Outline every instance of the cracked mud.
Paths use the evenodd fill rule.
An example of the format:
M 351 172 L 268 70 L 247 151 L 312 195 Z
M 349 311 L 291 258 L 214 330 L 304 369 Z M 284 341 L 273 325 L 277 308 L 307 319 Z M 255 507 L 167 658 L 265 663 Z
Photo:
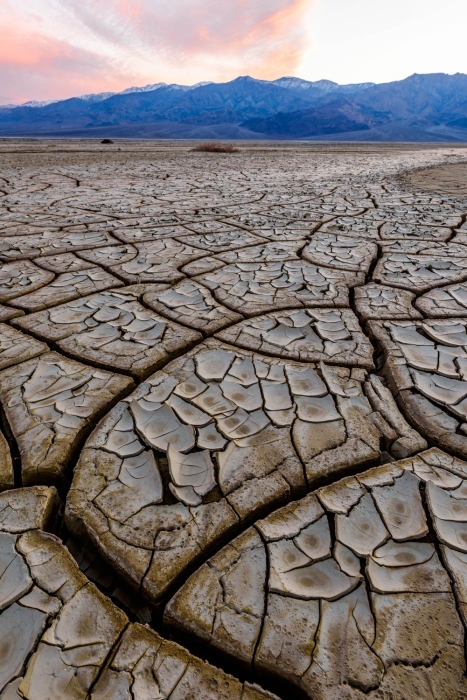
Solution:
M 187 146 L 123 142 L 103 154 L 98 145 L 64 142 L 58 151 L 45 142 L 0 142 L 0 700 L 277 700 L 291 698 L 318 700 L 447 700 L 467 698 L 467 203 L 459 179 L 465 171 L 465 152 L 441 147 L 325 146 L 248 146 L 231 156 L 190 153 Z

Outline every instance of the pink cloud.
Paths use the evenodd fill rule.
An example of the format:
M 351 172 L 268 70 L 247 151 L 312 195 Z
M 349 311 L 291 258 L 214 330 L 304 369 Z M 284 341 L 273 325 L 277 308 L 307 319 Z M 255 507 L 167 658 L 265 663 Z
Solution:
M 133 20 L 137 19 L 140 14 L 142 6 L 141 0 L 119 0 L 119 6 L 118 8 L 121 14 L 128 17 Z
M 3 27 L 0 48 L 0 94 L 11 97 L 16 103 L 31 99 L 58 99 L 104 89 L 114 91 L 124 89 L 135 76 L 124 76 L 115 71 L 114 67 L 102 56 L 80 48 L 60 39 L 53 39 L 34 30 L 26 30 L 17 26 Z M 4 97 L 3 103 L 9 101 Z
M 248 74 L 267 79 L 294 73 L 307 45 L 303 19 L 311 0 L 180 0 L 108 0 L 104 3 L 97 3 L 93 0 L 67 0 L 56 15 L 51 11 L 57 8 L 51 0 L 38 0 L 34 16 L 29 14 L 29 22 L 16 10 L 3 24 L 0 48 L 0 94 L 30 99 L 52 99 L 88 92 L 109 90 L 116 91 L 134 84 L 160 81 L 190 83 L 202 80 L 229 80 L 241 74 Z M 8 0 L 0 0 L 0 7 L 4 16 Z

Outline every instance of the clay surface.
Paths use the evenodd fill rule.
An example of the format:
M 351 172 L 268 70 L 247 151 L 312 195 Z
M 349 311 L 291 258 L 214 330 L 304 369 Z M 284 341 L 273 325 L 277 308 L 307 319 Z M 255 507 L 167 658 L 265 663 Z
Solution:
M 186 142 L 123 141 L 112 147 L 63 139 L 59 143 L 6 140 L 0 143 L 0 700 L 453 700 L 466 700 L 467 560 L 467 215 L 464 148 L 419 145 L 243 143 L 235 155 L 193 153 Z

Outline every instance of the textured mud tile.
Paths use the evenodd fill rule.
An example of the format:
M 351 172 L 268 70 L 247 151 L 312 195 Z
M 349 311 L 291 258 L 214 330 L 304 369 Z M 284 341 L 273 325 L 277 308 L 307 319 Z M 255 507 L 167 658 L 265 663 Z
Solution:
M 433 288 L 448 284 L 465 280 L 467 276 L 467 257 L 444 258 L 437 256 L 431 256 L 391 253 L 386 253 L 377 263 L 373 277 L 374 281 L 381 284 L 400 288 L 421 293 Z
M 4 369 L 13 365 L 17 364 L 48 351 L 47 345 L 3 323 L 0 323 L 0 370 Z
M 461 616 L 465 626 L 467 623 L 467 552 L 444 545 L 441 548 L 441 550 L 444 562 L 449 572 L 454 584 L 454 589 L 458 603 Z M 450 540 L 454 543 L 454 548 L 459 543 L 463 544 L 462 531 L 462 527 L 459 522 L 451 523 L 454 527 L 450 528 L 451 532 Z M 446 529 L 436 528 L 443 533 Z M 449 538 L 443 537 L 445 541 Z M 460 529 L 460 533 L 456 532 Z
M 7 301 L 15 298 L 35 291 L 54 280 L 55 275 L 51 272 L 42 269 L 37 266 L 31 261 L 26 260 L 21 262 L 11 263 L 4 263 L 0 264 L 0 301 Z
M 319 187 L 310 187 L 310 183 L 304 184 L 302 193 L 291 190 L 287 187 L 282 189 L 270 188 L 261 199 L 261 204 L 270 206 L 279 205 L 284 202 L 288 204 L 296 204 L 305 203 L 311 200 L 316 200 L 318 197 L 330 195 L 336 188 L 331 186 L 331 187 L 322 189 Z
M 260 236 L 272 242 L 287 242 L 302 241 L 304 237 L 308 238 L 318 226 L 318 223 L 311 228 L 300 228 L 278 227 L 254 229 L 255 235 Z
M 237 700 L 278 700 L 275 696 L 262 690 L 259 686 L 253 686 L 248 683 L 244 684 L 224 672 L 197 658 L 175 643 L 162 639 L 156 632 L 137 624 L 132 624 L 125 632 L 110 664 L 105 668 L 92 692 L 92 700 L 113 700 L 130 696 L 130 692 L 135 699 L 163 697 L 169 700 Z
M 329 212 L 309 211 L 292 207 L 281 206 L 283 207 L 273 207 L 261 210 L 252 215 L 252 220 L 257 222 L 249 229 L 254 232 L 260 228 L 264 229 L 273 228 L 291 228 L 296 229 L 301 228 L 310 233 L 318 228 L 321 224 L 329 221 L 335 216 Z
M 185 224 L 188 222 L 223 221 L 229 223 L 229 219 L 236 214 L 238 216 L 242 216 L 252 212 L 256 212 L 258 208 L 258 202 L 264 194 L 264 190 L 251 201 L 238 201 L 236 204 L 233 200 L 232 193 L 229 193 L 229 202 L 221 201 L 211 193 L 210 197 L 207 191 L 203 193 L 204 201 L 198 200 L 189 195 L 182 200 L 182 205 L 179 210 Z
M 9 445 L 3 433 L 0 430 L 0 491 L 14 488 L 14 484 L 15 480 L 14 476 L 13 463 Z
M 276 312 L 244 321 L 217 334 L 218 338 L 228 343 L 256 351 L 301 361 L 310 362 L 323 360 L 331 363 L 360 366 L 370 369 L 374 366 L 372 360 L 373 348 L 362 332 L 357 319 L 352 311 L 344 309 L 310 309 L 304 310 Z
M 460 225 L 462 218 L 461 213 L 452 213 L 452 210 L 446 211 L 439 211 L 439 208 L 426 206 L 414 205 L 399 205 L 391 207 L 383 207 L 365 212 L 364 219 L 384 220 L 388 223 L 383 226 L 381 232 L 382 239 L 385 237 L 383 229 L 387 225 L 392 226 L 399 224 L 404 224 L 413 229 L 418 228 L 426 228 L 431 227 L 436 230 L 443 228 L 454 228 Z
M 7 419 L 20 450 L 23 484 L 62 482 L 67 467 L 77 445 L 85 432 L 100 413 L 123 392 L 131 388 L 132 379 L 89 367 L 63 357 L 56 353 L 46 353 L 38 358 L 27 361 L 0 373 L 0 395 Z
M 254 234 L 276 239 L 284 240 L 283 236 L 289 236 L 302 237 L 311 233 L 316 230 L 321 223 L 321 219 L 319 216 L 312 220 L 295 220 L 282 217 L 265 210 L 259 213 L 247 213 L 235 215 L 230 215 L 226 221 L 230 224 L 235 225 L 239 225 L 248 229 Z
M 467 457 L 467 400 L 467 383 L 464 376 L 464 367 L 467 356 L 467 321 L 460 319 L 421 321 L 371 321 L 368 327 L 370 334 L 381 347 L 384 353 L 385 363 L 383 370 L 404 412 L 421 433 L 462 457 Z
M 192 507 L 169 500 L 161 478 L 162 466 L 160 457 L 147 449 L 132 428 L 131 417 L 126 407 L 119 405 L 106 420 L 107 424 L 96 431 L 82 454 L 67 505 L 66 521 L 70 529 L 80 536 L 86 532 L 100 552 L 128 582 L 137 587 L 144 584 L 146 597 L 157 600 L 173 582 L 198 557 L 204 548 L 209 548 L 221 538 L 226 538 L 237 526 L 238 519 L 225 500 Z M 99 442 L 113 450 L 98 449 Z M 124 431 L 118 430 L 126 425 L 128 429 Z M 186 480 L 193 480 L 189 472 Z
M 18 235 L 2 239 L 0 243 L 0 258 L 7 260 L 24 260 L 32 257 L 45 256 L 61 253 L 72 252 L 89 248 L 111 245 L 117 245 L 118 241 L 109 234 L 103 231 L 91 232 L 84 231 L 80 233 L 62 231 L 58 232 L 48 230 L 38 235 L 28 235 L 24 236 Z
M 216 647 L 245 664 L 251 664 L 260 633 L 262 638 L 256 661 L 264 667 L 275 658 L 274 666 L 284 667 L 285 676 L 293 676 L 297 668 L 303 673 L 309 665 L 314 636 L 319 618 L 319 605 L 317 601 L 301 600 L 296 594 L 300 581 L 290 573 L 295 565 L 303 569 L 303 579 L 308 573 L 310 559 L 295 542 L 302 542 L 306 549 L 314 546 L 324 554 L 326 530 L 319 524 L 323 514 L 313 497 L 308 497 L 309 507 L 300 501 L 300 512 L 293 518 L 293 533 L 286 533 L 297 539 L 280 539 L 289 524 L 290 507 L 278 512 L 279 523 L 265 521 L 264 528 L 268 535 L 268 548 L 271 559 L 270 580 L 281 588 L 281 595 L 268 594 L 266 608 L 265 589 L 267 585 L 266 549 L 254 527 L 235 540 L 194 574 L 166 607 L 165 622 L 171 627 L 196 635 L 211 646 Z M 288 586 L 294 591 L 291 598 L 283 594 Z M 306 629 L 302 631 L 296 623 L 306 621 Z M 319 530 L 324 533 L 324 543 L 320 541 Z M 327 580 L 321 572 L 321 583 L 325 585 Z M 303 661 L 303 649 L 309 653 Z M 265 614 L 264 629 L 260 621 Z
M 9 490 L 0 494 L 0 531 L 15 534 L 35 529 L 48 531 L 54 524 L 60 507 L 60 501 L 55 487 L 37 486 Z
M 380 235 L 382 240 L 421 239 L 427 241 L 446 241 L 451 237 L 452 233 L 451 228 L 443 228 L 443 226 L 429 226 L 421 224 L 406 224 L 398 222 L 387 222 L 380 228 Z
M 9 224 L 5 222 L 5 218 L 0 215 L 0 231 L 2 238 L 21 235 L 22 236 L 30 234 L 42 234 L 45 228 L 49 231 L 53 231 L 57 233 L 61 230 L 59 226 L 53 227 L 40 226 L 38 221 L 37 225 L 30 223 L 19 223 L 15 221 L 11 221 Z
M 80 251 L 79 256 L 82 260 L 84 265 L 86 260 L 88 264 L 97 265 L 108 269 L 117 264 L 122 264 L 133 260 L 138 254 L 138 250 L 132 245 L 118 245 L 116 246 L 109 246 L 102 248 L 97 248 L 89 250 Z
M 24 312 L 18 309 L 13 309 L 6 306 L 0 304 L 0 322 L 5 322 L 9 321 L 14 318 L 24 315 Z
M 379 228 L 383 222 L 369 221 L 359 217 L 339 217 L 327 223 L 323 224 L 320 228 L 320 233 L 326 233 L 338 235 L 347 235 L 361 239 L 379 240 Z
M 24 594 L 28 592 L 32 585 L 32 581 L 28 567 L 25 562 L 16 549 L 17 538 L 14 534 L 2 532 L 0 535 L 0 570 L 1 574 L 0 581 L 0 610 L 4 610 L 21 598 Z
M 67 273 L 81 271 L 94 267 L 92 264 L 81 259 L 73 253 L 61 253 L 63 254 L 51 255 L 36 259 L 36 264 L 44 269 L 49 270 L 57 274 Z
M 467 314 L 467 283 L 460 283 L 441 288 L 433 289 L 418 297 L 414 305 L 426 316 L 430 318 L 438 318 L 461 317 Z
M 315 202 L 311 201 L 294 205 L 273 206 L 268 209 L 261 212 L 273 216 L 283 217 L 290 220 L 315 222 L 320 221 L 330 221 L 327 217 L 344 216 L 356 216 L 363 213 L 364 209 L 360 206 L 354 204 L 344 199 L 333 199 L 333 201 Z
M 375 207 L 374 202 L 365 187 L 360 188 L 351 186 L 349 188 L 341 187 L 335 190 L 331 193 L 322 193 L 315 198 L 310 198 L 305 202 L 298 203 L 298 207 L 310 208 L 314 209 L 318 206 L 320 207 L 332 205 L 336 207 L 336 211 L 340 211 L 341 207 L 346 208 L 364 208 L 372 211 Z
M 205 222 L 197 224 L 187 224 L 187 228 L 197 231 L 198 235 L 193 235 L 191 230 L 185 231 L 185 235 L 178 235 L 177 239 L 180 243 L 204 250 L 211 254 L 219 253 L 257 244 L 261 244 L 264 241 L 257 235 L 252 234 L 247 231 L 230 226 L 221 222 Z
M 179 272 L 179 268 L 191 261 L 203 257 L 204 252 L 181 243 L 173 239 L 164 239 L 162 240 L 135 244 L 133 258 L 108 268 L 124 279 L 128 284 L 147 282 L 176 282 L 184 277 L 183 273 Z M 127 245 L 124 249 L 130 249 Z
M 398 409 L 395 399 L 391 392 L 378 375 L 370 374 L 364 385 L 364 392 L 376 414 L 379 414 L 390 428 L 397 436 L 390 448 L 391 455 L 398 459 L 403 458 L 416 453 L 417 451 L 426 449 L 427 443 L 425 439 L 415 430 L 408 423 Z M 387 430 L 375 415 L 375 423 L 385 435 Z M 386 435 L 390 440 L 392 436 L 390 432 Z
M 56 342 L 59 348 L 70 355 L 105 368 L 130 373 L 136 377 L 143 378 L 177 355 L 203 339 L 201 335 L 172 322 L 143 306 L 138 300 L 146 290 L 153 290 L 152 295 L 158 298 L 168 285 L 137 285 L 122 289 L 93 295 L 27 316 L 18 325 L 40 337 Z
M 249 262 L 271 262 L 287 260 L 297 260 L 299 252 L 307 242 L 306 238 L 292 241 L 278 242 L 272 241 L 258 245 L 218 254 L 215 258 L 227 264 L 231 264 Z
M 0 687 L 17 678 L 16 686 L 19 697 L 29 700 L 46 700 L 51 697 L 84 698 L 98 675 L 99 669 L 121 634 L 128 621 L 125 615 L 100 593 L 80 572 L 60 540 L 37 530 L 13 538 L 16 545 L 15 556 L 29 579 L 28 589 L 0 615 L 0 625 L 2 629 L 2 650 L 7 661 L 6 665 L 2 665 Z
M 399 543 L 389 540 L 386 544 L 375 550 L 372 557 L 368 560 L 366 572 L 373 590 L 380 593 L 400 593 L 409 592 L 418 593 L 451 592 L 451 585 L 449 577 L 441 564 L 432 544 L 408 542 Z
M 457 211 L 459 207 L 459 202 L 456 197 L 452 197 L 442 192 L 427 192 L 426 188 L 410 191 L 400 187 L 395 187 L 393 182 L 389 187 L 387 183 L 385 187 L 379 187 L 378 190 L 373 189 L 378 186 L 372 184 L 371 188 L 375 193 L 375 200 L 379 206 L 427 206 L 440 208 L 448 212 Z M 415 177 L 410 178 L 411 185 L 415 183 L 419 174 L 416 172 Z M 421 174 L 422 179 L 426 178 L 428 173 L 425 169 Z M 438 168 L 433 173 L 437 172 Z
M 467 252 L 467 241 L 461 237 L 458 241 L 454 240 L 447 242 L 432 242 L 417 240 L 395 240 L 382 242 L 381 247 L 384 253 L 389 254 L 394 253 L 445 258 L 462 258 L 466 256 Z
M 435 697 L 467 697 L 467 685 L 464 675 L 463 630 L 446 571 L 440 563 L 435 546 L 426 541 L 427 526 L 420 487 L 461 488 L 457 471 L 467 475 L 467 465 L 434 448 L 417 456 L 374 469 L 336 483 L 308 496 L 279 510 L 258 523 L 221 550 L 188 579 L 166 607 L 165 624 L 176 634 L 187 634 L 245 664 L 254 664 L 255 671 L 287 683 L 320 700 L 398 697 L 416 696 L 415 689 L 436 689 Z M 336 512 L 335 542 L 331 535 L 332 512 Z M 258 641 L 258 615 L 263 618 Z M 467 556 L 452 549 L 457 558 Z M 454 574 L 459 579 L 467 574 Z
M 366 371 L 344 369 L 298 364 L 254 354 L 209 340 L 154 375 L 109 413 L 86 443 L 77 467 L 66 510 L 66 524 L 77 535 L 87 534 L 99 551 L 134 586 L 141 586 L 151 600 L 159 600 L 197 559 L 231 534 L 238 525 L 306 490 L 302 458 L 309 484 L 382 458 L 381 444 L 405 456 L 424 447 L 425 443 L 411 430 L 376 382 L 370 401 L 364 394 Z
M 234 228 L 226 222 L 216 218 L 216 219 L 206 218 L 206 220 L 197 220 L 196 215 L 192 216 L 181 212 L 184 221 L 184 225 L 190 234 L 195 233 L 199 235 L 208 235 L 212 233 L 222 233 L 238 235 L 245 233 L 245 229 Z
M 18 234 L 24 233 L 20 230 L 23 225 L 25 228 L 24 234 L 29 234 L 33 231 L 37 231 L 39 239 L 46 233 L 46 239 L 49 239 L 52 232 L 60 232 L 69 226 L 80 232 L 87 230 L 87 226 L 104 223 L 106 221 L 105 217 L 99 216 L 95 217 L 91 216 L 82 216 L 83 212 L 76 209 L 68 212 L 61 211 L 57 211 L 53 214 L 41 212 L 41 204 L 30 202 L 29 207 L 23 201 L 14 211 L 2 217 L 2 223 L 7 223 L 11 224 L 6 233 L 9 237 L 13 235 L 12 228 L 16 225 Z
M 169 288 L 169 285 L 143 285 L 130 286 L 100 293 L 77 299 L 46 310 L 37 312 L 13 321 L 13 325 L 17 326 L 40 337 L 54 342 L 78 333 L 91 330 L 103 323 L 111 323 L 116 321 L 118 326 L 121 320 L 130 322 L 134 319 L 129 318 L 125 319 L 125 312 L 126 305 L 136 301 L 146 292 L 162 292 Z M 118 308 L 123 305 L 123 310 Z
M 226 264 L 216 256 L 207 256 L 187 264 L 180 268 L 180 272 L 190 277 L 194 277 L 217 270 L 224 267 Z
M 6 684 L 20 675 L 25 661 L 32 652 L 40 637 L 46 624 L 47 616 L 45 612 L 13 603 L 0 614 L 0 625 L 2 660 L 2 667 L 0 671 L 0 688 L 4 688 Z M 25 697 L 15 693 L 16 697 Z
M 247 316 L 255 315 L 280 308 L 295 308 L 323 306 L 348 306 L 348 289 L 364 282 L 364 274 L 358 272 L 352 273 L 320 267 L 299 261 L 265 263 L 242 263 L 228 265 L 217 271 L 200 276 L 195 279 L 210 289 L 217 300 L 230 308 Z
M 12 211 L 11 219 L 19 222 L 32 223 L 34 222 L 49 231 L 49 229 L 58 226 L 65 228 L 69 226 L 78 227 L 76 226 L 87 227 L 108 222 L 108 217 L 104 214 L 96 213 L 92 213 L 83 208 L 76 206 L 71 202 L 68 204 L 54 201 L 53 212 L 49 207 L 47 211 L 41 211 L 44 200 L 39 203 L 36 196 L 35 201 L 22 202 L 11 207 Z M 50 199 L 46 197 L 45 201 L 50 202 Z
M 153 196 L 146 196 L 143 183 L 138 183 L 138 192 L 135 187 L 130 189 L 124 186 L 116 189 L 117 183 L 113 178 L 111 183 L 107 182 L 98 195 L 91 188 L 81 191 L 68 199 L 68 206 L 79 208 L 83 211 L 92 212 L 97 219 L 97 215 L 112 217 L 119 219 L 128 219 L 138 218 L 138 213 L 142 210 L 161 216 L 167 211 L 173 211 L 172 207 L 167 207 L 156 201 Z M 100 183 L 94 181 L 94 185 Z M 61 202 L 64 207 L 65 202 Z
M 302 685 L 312 697 L 323 700 L 335 693 L 337 697 L 360 698 L 363 693 L 369 694 L 378 688 L 384 673 L 384 666 L 372 647 L 374 636 L 374 623 L 367 591 L 363 583 L 356 590 L 336 601 L 326 601 L 322 603 L 320 620 L 312 663 L 304 675 Z
M 147 310 L 136 302 L 132 304 L 127 302 L 128 307 L 124 311 L 127 319 L 121 319 L 121 324 L 104 322 L 90 330 L 75 334 L 58 342 L 58 346 L 68 354 L 111 370 L 128 372 L 136 378 L 143 379 L 166 363 L 202 340 L 201 334 L 174 323 L 153 312 Z
M 387 669 L 376 697 L 412 697 L 467 698 L 467 689 L 464 674 L 463 633 L 451 593 L 428 593 L 424 594 L 402 593 L 398 594 L 372 594 L 372 607 L 376 624 L 375 650 Z
M 379 320 L 405 318 L 421 318 L 422 314 L 414 308 L 413 304 L 415 299 L 415 294 L 407 290 L 376 284 L 369 284 L 355 289 L 355 307 L 359 315 L 365 320 L 374 319 Z
M 144 624 L 150 624 L 152 620 L 152 611 L 142 600 L 140 596 L 135 596 L 133 590 L 129 588 L 108 564 L 99 555 L 94 547 L 86 540 L 67 537 L 64 544 L 77 563 L 81 572 L 119 607 L 130 614 L 134 620 Z
M 323 396 L 318 387 L 305 384 L 297 389 L 304 394 L 302 401 L 297 401 L 298 407 L 297 417 L 292 432 L 295 445 L 306 468 L 308 483 L 312 485 L 319 481 L 352 469 L 361 468 L 380 459 L 382 446 L 386 442 L 389 451 L 394 450 L 395 457 L 406 456 L 426 447 L 426 442 L 407 423 L 398 411 L 389 391 L 385 392 L 383 387 L 375 383 L 372 377 L 362 386 L 359 381 L 367 378 L 365 372 L 362 378 L 354 379 L 349 369 L 321 365 L 321 371 L 332 396 Z M 374 391 L 368 391 L 370 385 Z
M 18 299 L 14 299 L 10 303 L 20 308 L 30 312 L 38 311 L 99 291 L 124 285 L 121 281 L 99 267 L 93 267 L 82 271 L 63 273 L 47 285 Z
M 99 666 L 104 663 L 106 656 L 111 649 L 124 625 L 124 615 L 119 611 L 96 590 L 92 590 L 90 584 L 81 589 L 59 612 L 55 624 L 44 634 L 28 664 L 25 675 L 18 689 L 22 697 L 45 700 L 50 697 L 62 697 L 79 698 L 84 697 L 98 674 Z
M 389 538 L 389 534 L 383 522 L 376 509 L 374 499 L 371 494 L 367 493 L 361 498 L 357 504 L 353 505 L 347 515 L 336 515 L 336 536 L 339 541 L 348 548 L 353 550 L 357 556 L 365 556 L 369 555 L 379 546 L 386 542 Z
M 302 254 L 305 259 L 313 263 L 339 269 L 357 271 L 362 271 L 367 273 L 372 262 L 376 257 L 378 249 L 375 244 L 359 237 L 320 232 L 313 235 L 312 239 L 304 248 Z
M 427 490 L 427 500 L 434 527 L 438 538 L 444 544 L 441 548 L 444 562 L 452 577 L 459 605 L 465 624 L 467 620 L 467 518 L 466 480 L 461 478 L 457 480 L 453 479 L 447 480 L 442 472 L 442 478 L 428 483 Z M 465 476 L 466 465 L 456 460 L 456 472 Z
M 135 219 L 118 222 L 116 227 L 112 231 L 112 235 L 122 243 L 134 244 L 144 242 L 151 242 L 169 238 L 175 238 L 182 235 L 186 235 L 187 231 L 184 227 L 176 225 L 172 226 L 162 224 L 158 217 L 152 220 L 143 218 L 141 219 Z
M 214 557 L 189 579 L 183 588 L 185 595 L 177 595 L 166 609 L 165 616 L 166 623 L 173 625 L 182 631 L 188 631 L 197 636 L 201 636 L 204 642 L 214 649 L 232 656 L 241 663 L 250 666 L 261 630 L 265 606 L 266 566 L 266 552 L 262 541 L 255 529 L 251 530 L 237 538 L 218 555 Z M 239 648 L 238 639 L 243 639 L 243 645 Z M 240 600 L 238 593 L 239 587 L 243 592 Z M 202 622 L 202 630 L 198 627 Z
M 270 677 L 278 676 L 292 685 L 296 685 L 309 667 L 315 646 L 315 639 L 320 617 L 320 604 L 318 600 L 311 601 L 270 593 L 267 598 L 267 611 L 264 618 L 264 624 L 260 642 L 255 657 L 255 666 Z
M 230 310 L 218 303 L 207 289 L 195 281 L 179 282 L 172 288 L 161 293 L 161 291 L 147 292 L 144 296 L 144 303 L 151 308 L 168 318 L 200 331 L 209 336 L 227 326 L 242 320 L 242 316 Z
M 129 229 L 145 233 L 136 238 L 137 241 L 151 240 L 162 237 L 170 237 L 174 231 L 181 231 L 180 221 L 180 217 L 174 212 L 157 209 L 148 209 L 138 215 L 133 214 L 121 215 L 115 221 L 115 230 L 119 235 L 122 228 L 125 232 Z M 149 234 L 149 238 L 144 237 Z
M 19 675 L 25 672 L 28 662 L 34 663 L 34 651 L 43 641 L 50 642 L 49 630 L 44 633 L 46 627 L 60 611 L 62 601 L 53 594 L 60 588 L 63 603 L 71 598 L 86 582 L 71 561 L 71 557 L 57 538 L 33 530 L 37 528 L 46 528 L 53 524 L 59 499 L 54 488 L 34 487 L 7 492 L 0 496 L 0 619 L 0 642 L 2 661 L 0 672 L 0 693 L 3 689 L 2 698 L 19 697 L 37 698 L 62 697 L 62 693 L 54 694 L 54 670 L 45 665 L 42 669 L 45 687 L 40 684 L 34 687 L 31 694 L 16 693 L 19 687 L 24 692 L 23 678 Z M 99 607 L 99 594 L 94 588 L 94 594 L 85 602 L 90 611 L 86 614 L 81 605 L 81 620 L 75 620 L 76 605 L 65 621 L 67 639 L 74 636 L 83 654 L 70 675 L 74 677 L 80 667 L 84 672 L 86 649 L 82 645 L 88 629 L 91 654 L 95 654 L 99 641 L 93 633 L 98 625 L 89 618 L 93 615 L 98 616 L 103 612 Z M 66 647 L 62 639 L 57 640 L 62 650 Z M 67 697 L 84 697 L 81 695 L 67 695 Z M 23 535 L 14 534 L 27 531 L 32 530 Z M 93 674 L 92 666 L 87 672 Z

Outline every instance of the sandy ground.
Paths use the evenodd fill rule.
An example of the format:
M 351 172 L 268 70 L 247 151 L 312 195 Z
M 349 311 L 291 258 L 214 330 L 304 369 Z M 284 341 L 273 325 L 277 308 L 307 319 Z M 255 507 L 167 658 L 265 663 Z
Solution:
M 467 163 L 460 163 L 446 166 L 436 167 L 431 169 L 421 170 L 413 174 L 410 178 L 410 182 L 416 187 L 433 192 L 445 193 L 457 196 L 467 196 Z

